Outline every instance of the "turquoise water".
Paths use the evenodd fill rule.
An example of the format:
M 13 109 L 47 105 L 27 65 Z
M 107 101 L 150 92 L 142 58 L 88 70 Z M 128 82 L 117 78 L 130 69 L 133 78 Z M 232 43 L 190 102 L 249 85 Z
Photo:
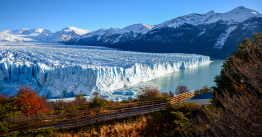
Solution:
M 161 87 L 160 91 L 164 92 L 175 91 L 176 87 L 179 85 L 186 85 L 190 91 L 191 90 L 192 90 L 201 88 L 206 85 L 209 87 L 211 87 L 215 85 L 214 78 L 215 76 L 220 74 L 221 68 L 221 61 L 226 61 L 224 60 L 211 60 L 211 63 L 202 65 L 195 68 L 186 69 L 182 69 L 172 73 L 166 75 L 162 77 L 151 80 L 144 83 L 140 83 L 136 85 L 129 87 L 125 87 L 120 89 L 114 90 L 117 91 L 133 91 L 137 93 L 135 94 L 139 94 L 140 88 L 151 86 Z M 125 97 L 132 97 L 129 95 L 115 95 L 110 95 L 110 97 L 106 99 L 113 99 Z M 92 96 L 87 96 L 85 97 L 89 100 Z M 71 97 L 73 98 L 67 98 L 67 100 L 72 100 L 75 98 Z M 109 95 L 109 94 L 108 92 L 104 95 Z M 114 91 L 110 93 L 110 94 L 112 94 Z M 58 99 L 53 100 L 54 101 Z
M 209 64 L 206 64 L 195 68 L 185 69 L 180 70 L 166 75 L 162 77 L 149 81 L 147 82 L 151 82 L 161 87 L 161 91 L 164 92 L 175 91 L 176 87 L 179 85 L 186 85 L 190 91 L 191 90 L 192 90 L 201 88 L 206 85 L 209 87 L 215 86 L 214 78 L 215 76 L 220 74 L 221 68 L 221 61 L 225 62 L 224 61 L 226 60 L 210 60 L 213 61 Z

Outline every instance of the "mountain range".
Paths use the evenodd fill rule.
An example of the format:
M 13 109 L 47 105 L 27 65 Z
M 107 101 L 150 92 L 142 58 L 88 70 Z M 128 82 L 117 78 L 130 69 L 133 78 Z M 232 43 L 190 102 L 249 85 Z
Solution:
M 54 33 L 45 29 L 32 29 L 6 30 L 0 31 L 0 41 L 5 42 L 15 42 L 34 41 L 62 43 L 73 45 L 79 45 L 102 46 L 120 49 L 121 50 L 137 51 L 142 52 L 165 53 L 193 53 L 207 55 L 213 58 L 224 58 L 236 51 L 238 45 L 243 39 L 247 37 L 251 38 L 253 36 L 253 32 L 262 31 L 262 14 L 254 10 L 241 6 L 225 13 L 216 13 L 213 11 L 203 14 L 197 14 L 195 13 L 175 18 L 164 22 L 158 25 L 137 24 L 131 25 L 121 29 L 117 28 L 101 29 L 94 31 L 85 30 L 73 27 L 67 27 L 60 31 Z

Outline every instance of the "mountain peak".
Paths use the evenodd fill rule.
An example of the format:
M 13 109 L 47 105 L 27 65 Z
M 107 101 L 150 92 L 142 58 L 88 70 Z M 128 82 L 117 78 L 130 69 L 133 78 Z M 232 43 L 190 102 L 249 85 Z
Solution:
M 141 33 L 143 34 L 147 32 L 155 26 L 139 23 L 137 24 L 130 25 L 126 27 L 115 32 L 116 33 L 128 33 L 132 31 L 132 32 L 137 33 Z
M 150 30 L 151 29 L 156 26 L 153 25 L 141 24 Z
M 61 30 L 64 31 L 62 30 L 66 31 L 73 30 L 77 27 L 68 26 L 63 29 Z
M 242 6 L 240 6 L 230 11 L 229 12 L 229 13 L 238 14 L 258 14 L 260 13 L 256 11 Z
M 208 14 L 212 14 L 216 13 L 212 10 L 207 13 Z
M 61 30 L 64 32 L 74 31 L 76 33 L 80 35 L 86 34 L 92 32 L 90 30 L 84 29 L 86 30 L 78 28 L 71 26 L 67 26 L 69 27 L 65 27 L 65 28 Z
M 243 6 L 240 6 L 236 8 L 234 9 L 247 9 L 247 8 Z

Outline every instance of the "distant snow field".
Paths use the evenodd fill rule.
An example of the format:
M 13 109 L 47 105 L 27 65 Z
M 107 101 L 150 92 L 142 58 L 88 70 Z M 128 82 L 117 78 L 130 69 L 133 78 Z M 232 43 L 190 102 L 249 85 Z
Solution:
M 13 43 L 11 44 L 0 44 L 0 93 L 7 93 L 14 94 L 19 84 L 32 85 L 33 90 L 35 88 L 39 95 L 43 95 L 48 98 L 54 98 L 71 97 L 78 94 L 82 94 L 88 96 L 92 95 L 95 91 L 106 97 L 109 97 L 114 94 L 119 95 L 131 95 L 122 99 L 134 98 L 137 89 L 127 88 L 126 87 L 135 85 L 164 75 L 181 69 L 195 67 L 209 62 L 210 58 L 207 56 L 192 54 L 184 54 L 180 53 L 164 54 L 146 53 L 122 51 L 99 47 L 77 46 L 70 46 L 54 44 L 50 45 L 46 44 L 39 44 L 29 43 L 18 46 Z M 120 88 L 122 90 L 115 91 Z

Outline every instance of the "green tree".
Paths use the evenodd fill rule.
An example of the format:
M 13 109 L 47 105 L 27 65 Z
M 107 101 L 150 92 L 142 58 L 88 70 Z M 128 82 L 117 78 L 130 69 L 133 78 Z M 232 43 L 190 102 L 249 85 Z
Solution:
M 11 99 L 7 102 L 6 103 L 0 104 L 0 133 L 2 132 L 6 132 L 11 128 L 15 126 L 12 124 L 8 124 L 4 119 L 14 116 L 20 115 L 22 110 L 28 107 L 30 105 L 25 105 L 22 107 L 20 109 L 15 106 L 14 103 L 22 98 L 24 96 L 19 96 L 21 97 L 15 97 Z
M 207 87 L 206 85 L 200 89 L 200 92 L 203 94 L 209 93 L 210 91 L 209 87 Z
M 254 33 L 254 37 L 252 39 L 246 38 L 238 45 L 238 48 L 236 52 L 233 52 L 233 55 L 227 58 L 227 59 L 223 65 L 223 69 L 221 71 L 220 75 L 216 76 L 215 79 L 216 86 L 213 87 L 214 91 L 214 95 L 222 95 L 223 91 L 227 91 L 228 92 L 232 95 L 232 91 L 233 93 L 235 90 L 234 85 L 239 83 L 246 86 L 249 86 L 249 84 L 244 82 L 242 77 L 242 80 L 238 74 L 239 71 L 237 67 L 236 69 L 236 65 L 234 65 L 234 58 L 242 58 L 240 59 L 246 62 L 250 62 L 251 59 L 252 61 L 252 55 L 250 54 L 255 54 L 257 57 L 262 58 L 261 48 L 262 38 L 262 33 L 260 32 L 256 32 L 258 33 Z
M 90 108 L 103 107 L 107 106 L 107 100 L 104 99 L 99 97 L 94 97 L 91 103 L 89 104 Z
M 194 129 L 192 126 L 194 119 L 199 113 L 203 113 L 202 108 L 200 105 L 193 103 L 188 103 L 186 102 L 182 104 L 173 104 L 169 106 L 169 107 L 162 111 L 156 112 L 153 113 L 151 117 L 147 118 L 147 123 L 145 127 L 143 129 L 141 133 L 141 136 L 181 136 L 181 133 L 186 134 Z M 183 130 L 185 128 L 188 130 Z
M 238 46 L 238 51 L 233 53 L 233 56 L 229 57 L 224 64 L 224 68 L 221 72 L 220 76 L 217 76 L 216 79 L 217 86 L 214 88 L 215 92 L 214 99 L 212 105 L 203 109 L 204 113 L 197 116 L 196 120 L 198 120 L 193 127 L 196 127 L 195 132 L 200 136 L 258 136 L 262 134 L 262 129 L 261 125 L 262 121 L 262 79 L 262 33 L 259 32 L 254 34 L 254 36 L 251 40 L 247 38 Z M 194 134 L 187 134 L 183 136 L 191 136 Z

